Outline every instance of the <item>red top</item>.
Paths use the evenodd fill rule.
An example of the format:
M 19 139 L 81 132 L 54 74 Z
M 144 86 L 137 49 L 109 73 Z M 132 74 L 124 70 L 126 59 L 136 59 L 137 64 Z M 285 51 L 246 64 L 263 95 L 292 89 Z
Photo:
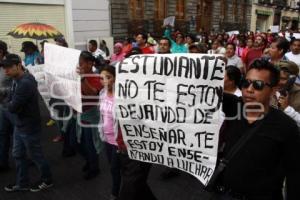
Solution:
M 154 49 L 150 46 L 145 46 L 147 47 L 141 48 L 142 53 L 145 54 L 154 54 L 155 53 Z
M 97 90 L 97 95 L 90 96 L 88 95 L 85 97 L 84 91 L 82 91 L 82 96 L 83 94 L 82 101 L 82 105 L 83 103 L 82 110 L 85 111 L 98 104 L 99 100 L 99 95 L 98 95 L 100 91 L 103 87 L 100 81 L 100 79 L 99 75 L 95 74 L 95 76 L 90 76 L 85 77 L 86 80 L 89 84 L 91 86 L 95 89 Z M 93 103 L 93 105 L 83 105 L 86 103 Z
M 117 141 L 118 146 L 119 150 L 123 151 L 127 151 L 125 150 L 127 149 L 123 139 L 122 133 L 120 127 L 118 129 L 118 133 L 116 141 Z
M 133 45 L 129 44 L 125 46 L 123 46 L 122 53 L 126 55 L 131 51 L 132 47 L 132 46 Z
M 243 60 L 246 66 L 246 70 L 248 71 L 249 67 L 254 60 L 260 58 L 263 54 L 263 49 L 261 48 L 253 48 L 249 49 L 244 58 L 244 60 Z

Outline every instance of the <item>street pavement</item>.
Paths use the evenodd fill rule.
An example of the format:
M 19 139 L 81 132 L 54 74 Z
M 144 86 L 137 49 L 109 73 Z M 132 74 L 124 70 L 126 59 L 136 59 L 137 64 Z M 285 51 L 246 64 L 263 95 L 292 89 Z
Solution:
M 100 158 L 100 162 L 101 174 L 95 179 L 87 181 L 83 179 L 83 174 L 81 171 L 84 162 L 80 155 L 69 158 L 62 158 L 61 154 L 62 148 L 62 143 L 54 143 L 50 140 L 59 132 L 55 125 L 51 127 L 44 126 L 49 118 L 49 115 L 45 106 L 41 106 L 43 125 L 44 123 L 42 139 L 43 149 L 47 159 L 49 161 L 53 173 L 54 187 L 47 190 L 36 193 L 27 192 L 7 193 L 3 189 L 6 185 L 15 181 L 15 168 L 13 160 L 11 163 L 12 169 L 8 172 L 0 174 L 0 200 L 108 200 L 110 195 L 111 187 L 111 181 L 108 163 L 103 152 Z M 167 180 L 162 180 L 160 177 L 161 172 L 166 168 L 157 165 L 153 165 L 149 178 L 149 184 L 158 200 L 204 200 L 208 199 L 208 194 L 203 191 L 203 187 L 197 179 L 183 172 L 177 177 Z M 38 181 L 39 175 L 37 170 L 34 166 L 30 167 L 31 182 Z

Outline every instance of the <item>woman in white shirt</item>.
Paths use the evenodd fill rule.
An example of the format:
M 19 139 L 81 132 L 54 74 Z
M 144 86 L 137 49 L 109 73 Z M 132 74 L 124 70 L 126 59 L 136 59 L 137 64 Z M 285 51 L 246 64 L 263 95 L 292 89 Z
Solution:
M 236 95 L 236 96 L 241 97 L 242 95 L 241 91 L 239 88 L 240 83 L 242 75 L 240 69 L 235 66 L 230 65 L 225 68 L 224 86 L 224 92 Z

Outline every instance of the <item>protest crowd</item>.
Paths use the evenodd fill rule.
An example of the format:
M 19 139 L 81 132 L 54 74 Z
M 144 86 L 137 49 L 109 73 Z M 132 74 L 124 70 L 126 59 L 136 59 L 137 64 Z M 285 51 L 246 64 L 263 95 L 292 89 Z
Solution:
M 132 147 L 139 144 L 127 142 L 123 139 L 124 133 L 115 114 L 115 82 L 120 70 L 126 71 L 124 63 L 127 58 L 143 54 L 166 55 L 172 54 L 181 56 L 194 54 L 208 57 L 216 55 L 225 63 L 224 87 L 220 94 L 222 98 L 222 112 L 225 118 L 220 129 L 218 147 L 218 159 L 214 175 L 203 172 L 206 176 L 213 175 L 206 188 L 211 195 L 210 199 L 231 200 L 295 200 L 300 198 L 300 192 L 297 181 L 300 180 L 300 128 L 300 39 L 293 37 L 293 33 L 252 32 L 235 34 L 219 33 L 201 33 L 197 35 L 179 32 L 167 26 L 162 38 L 153 38 L 150 34 L 138 33 L 131 38 L 126 38 L 115 43 L 113 52 L 109 52 L 104 40 L 99 44 L 94 40 L 89 41 L 88 50 L 80 53 L 76 73 L 81 76 L 82 111 L 80 115 L 62 99 L 51 97 L 48 105 L 56 110 L 57 115 L 62 118 L 72 112 L 73 116 L 67 120 L 58 120 L 54 117 L 49 119 L 47 126 L 57 125 L 61 134 L 54 137 L 52 142 L 62 142 L 62 158 L 74 156 L 78 153 L 82 156 L 82 171 L 84 179 L 89 180 L 97 177 L 100 172 L 99 154 L 104 153 L 110 166 L 111 180 L 111 200 L 157 200 L 147 183 L 147 177 L 153 164 L 131 159 L 127 152 L 128 145 Z M 24 54 L 24 60 L 18 55 L 9 53 L 5 42 L 0 41 L 1 88 L 0 93 L 0 171 L 4 173 L 9 170 L 9 153 L 11 148 L 16 167 L 16 180 L 3 189 L 8 192 L 25 191 L 37 192 L 55 186 L 55 180 L 52 180 L 51 165 L 44 156 L 40 139 L 42 131 L 39 103 L 40 99 L 37 82 L 26 67 L 44 64 L 45 60 L 44 46 L 48 41 L 41 42 L 41 52 L 35 43 L 29 41 L 23 42 L 21 50 Z M 41 180 L 31 186 L 28 157 L 37 166 L 41 174 Z M 167 179 L 182 172 L 177 169 L 167 167 L 161 176 Z M 68 44 L 63 37 L 55 38 L 56 45 L 68 48 Z M 98 126 L 87 126 L 95 123 Z M 10 146 L 10 137 L 13 142 Z M 244 115 L 239 111 L 244 111 Z

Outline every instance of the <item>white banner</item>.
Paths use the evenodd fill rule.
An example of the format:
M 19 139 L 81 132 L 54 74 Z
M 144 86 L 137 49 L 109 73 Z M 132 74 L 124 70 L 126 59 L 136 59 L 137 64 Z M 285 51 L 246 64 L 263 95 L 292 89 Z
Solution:
M 293 33 L 293 37 L 297 38 L 295 39 L 300 39 L 300 33 Z
M 25 68 L 35 77 L 35 78 L 38 84 L 38 90 L 42 97 L 48 109 L 50 110 L 49 103 L 50 99 L 50 95 L 49 90 L 46 84 L 45 78 L 44 65 L 36 65 L 34 66 L 30 65 Z
M 160 164 L 181 170 L 196 176 L 205 186 L 213 174 L 217 158 L 219 131 L 223 120 L 220 116 L 220 112 L 222 108 L 222 96 L 225 65 L 222 55 L 182 54 L 158 54 L 156 55 L 136 55 L 126 59 L 118 64 L 117 69 L 116 89 L 115 93 L 116 99 L 116 110 L 125 143 L 128 149 L 128 154 L 131 159 Z
M 235 35 L 237 35 L 239 34 L 239 31 L 237 30 L 235 31 L 231 31 L 226 33 L 230 36 Z
M 280 31 L 280 27 L 278 25 L 276 26 L 270 26 L 270 29 L 272 33 L 278 33 Z
M 51 97 L 64 100 L 71 107 L 78 112 L 82 112 L 81 87 L 80 76 L 77 74 L 76 69 L 78 65 L 79 56 L 81 51 L 73 49 L 58 46 L 53 44 L 45 43 L 45 76 L 46 84 L 49 90 Z
M 173 27 L 174 27 L 175 21 L 175 16 L 171 16 L 164 19 L 164 24 L 162 25 L 166 26 L 169 25 Z

